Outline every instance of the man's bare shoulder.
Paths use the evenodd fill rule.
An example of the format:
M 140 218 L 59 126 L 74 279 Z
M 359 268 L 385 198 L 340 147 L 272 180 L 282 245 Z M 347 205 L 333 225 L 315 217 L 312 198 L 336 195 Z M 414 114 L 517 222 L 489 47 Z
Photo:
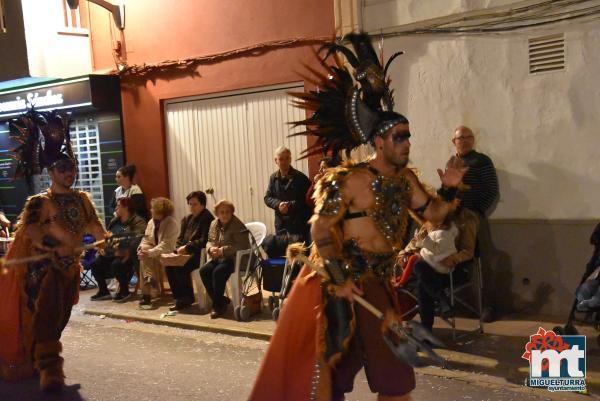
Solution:
M 346 188 L 350 190 L 355 189 L 364 189 L 365 186 L 370 186 L 374 178 L 374 174 L 365 167 L 359 166 L 352 169 L 348 175 L 346 182 Z

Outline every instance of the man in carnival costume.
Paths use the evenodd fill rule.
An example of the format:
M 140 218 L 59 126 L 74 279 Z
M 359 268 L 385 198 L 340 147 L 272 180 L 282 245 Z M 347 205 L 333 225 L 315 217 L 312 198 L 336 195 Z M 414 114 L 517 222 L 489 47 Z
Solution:
M 334 55 L 334 65 L 327 65 L 323 60 L 324 74 L 311 70 L 319 79 L 311 81 L 318 87 L 317 91 L 293 94 L 299 99 L 296 104 L 312 113 L 308 119 L 295 123 L 307 125 L 307 130 L 301 134 L 317 137 L 315 144 L 307 149 L 306 154 L 336 154 L 344 150 L 348 156 L 352 149 L 368 143 L 374 146 L 375 152 L 366 162 L 348 162 L 340 167 L 329 169 L 317 184 L 314 197 L 316 206 L 311 231 L 315 246 L 311 257 L 314 264 L 323 266 L 329 278 L 323 279 L 305 265 L 280 315 L 277 327 L 249 398 L 253 401 L 280 400 L 344 400 L 344 394 L 352 391 L 355 376 L 364 366 L 370 388 L 382 400 L 408 400 L 415 385 L 415 376 L 411 365 L 417 359 L 415 346 L 412 350 L 414 355 L 403 360 L 396 357 L 382 336 L 381 322 L 353 300 L 354 293 L 360 295 L 382 312 L 400 312 L 395 294 L 390 284 L 398 251 L 403 248 L 409 210 L 425 219 L 433 213 L 446 213 L 466 170 L 457 158 L 444 171 L 438 170 L 442 185 L 436 194 L 427 193 L 411 169 L 406 167 L 409 160 L 410 136 L 408 119 L 393 111 L 393 99 L 386 74 L 390 63 L 398 54 L 394 55 L 384 67 L 377 57 L 368 34 L 350 34 L 344 40 L 351 48 L 336 42 L 323 45 L 328 57 Z M 343 55 L 352 68 L 347 67 L 338 55 Z
M 77 163 L 72 150 L 67 119 L 54 112 L 37 112 L 32 110 L 19 118 L 10 125 L 21 146 L 15 149 L 17 164 L 15 178 L 25 178 L 31 186 L 33 175 L 41 173 L 45 167 L 52 181 L 50 189 L 28 199 L 17 223 L 14 242 L 0 271 L 0 366 L 0 379 L 17 380 L 30 377 L 38 372 L 41 389 L 45 391 L 57 391 L 64 387 L 63 359 L 60 355 L 62 348 L 60 337 L 70 317 L 72 307 L 78 300 L 80 273 L 80 259 L 82 239 L 85 233 L 90 233 L 97 239 L 103 239 L 106 234 L 88 194 L 72 188 L 77 176 Z

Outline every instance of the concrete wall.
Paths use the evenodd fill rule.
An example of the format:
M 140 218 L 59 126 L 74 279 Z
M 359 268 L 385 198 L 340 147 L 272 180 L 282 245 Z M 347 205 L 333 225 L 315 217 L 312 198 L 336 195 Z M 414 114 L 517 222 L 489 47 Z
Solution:
M 5 9 L 6 33 L 0 32 L 0 81 L 9 80 L 26 76 L 28 75 L 27 51 L 26 46 L 24 30 L 23 15 L 20 1 L 4 1 Z
M 390 70 L 396 94 L 396 110 L 406 114 L 411 123 L 412 160 L 422 171 L 424 180 L 435 185 L 439 183 L 435 169 L 443 165 L 454 150 L 450 141 L 453 128 L 460 124 L 469 125 L 476 133 L 477 149 L 491 156 L 496 166 L 500 180 L 501 200 L 492 216 L 491 231 L 496 250 L 492 267 L 503 279 L 494 283 L 494 290 L 499 297 L 506 297 L 505 306 L 510 310 L 532 309 L 541 313 L 564 314 L 570 309 L 572 296 L 592 249 L 587 240 L 600 214 L 600 164 L 596 162 L 600 141 L 598 134 L 600 97 L 597 75 L 600 68 L 600 22 L 589 22 L 555 26 L 545 30 L 528 30 L 509 34 L 461 37 L 455 36 L 394 37 L 385 40 L 384 49 L 387 56 L 398 50 L 406 51 Z M 527 38 L 564 31 L 566 48 L 566 70 L 530 76 L 528 69 Z M 397 16 L 405 15 L 401 10 L 424 19 L 443 16 L 433 12 L 432 2 L 410 1 L 372 1 L 365 3 L 363 22 L 371 31 L 398 21 L 417 22 L 391 18 L 391 7 L 395 7 Z M 461 12 L 477 3 L 503 4 L 508 2 L 444 2 L 443 12 Z M 527 277 L 529 285 L 522 283 Z M 387 13 L 381 11 L 385 5 Z
M 334 15 L 332 2 L 319 0 L 291 1 L 267 0 L 251 0 L 242 2 L 233 0 L 181 0 L 170 2 L 155 0 L 137 0 L 126 3 L 126 27 L 124 33 L 125 55 L 128 65 L 138 65 L 218 53 L 275 40 L 334 35 Z M 123 120 L 127 161 L 138 166 L 140 185 L 149 197 L 168 195 L 168 173 L 165 149 L 165 127 L 163 115 L 163 101 L 167 99 L 300 81 L 299 72 L 304 71 L 301 63 L 316 64 L 311 45 L 257 53 L 253 56 L 237 57 L 186 71 L 167 70 L 149 79 L 131 77 L 122 79 Z M 90 6 L 93 54 L 95 69 L 99 71 L 115 68 L 111 50 L 110 28 L 105 11 Z M 267 149 L 264 156 L 271 158 L 272 149 Z
M 90 41 L 87 29 L 69 29 L 64 26 L 63 6 L 61 0 L 22 0 L 26 41 L 30 75 L 37 77 L 49 77 L 64 78 L 88 74 L 92 72 Z

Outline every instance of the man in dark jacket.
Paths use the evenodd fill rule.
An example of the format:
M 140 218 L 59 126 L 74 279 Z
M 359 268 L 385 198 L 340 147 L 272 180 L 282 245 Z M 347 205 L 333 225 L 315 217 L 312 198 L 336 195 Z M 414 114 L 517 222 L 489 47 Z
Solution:
M 291 151 L 285 147 L 279 147 L 275 152 L 275 161 L 279 169 L 270 176 L 269 185 L 264 198 L 265 204 L 269 207 L 275 210 L 275 228 L 277 234 L 286 234 L 300 236 L 302 240 L 309 241 L 309 228 L 308 221 L 312 213 L 311 208 L 306 204 L 305 197 L 311 183 L 307 176 L 301 172 L 291 167 Z
M 173 310 L 182 310 L 191 306 L 194 301 L 194 294 L 191 276 L 191 272 L 199 267 L 201 250 L 206 247 L 210 225 L 215 218 L 206 208 L 206 194 L 201 191 L 196 191 L 189 194 L 186 198 L 189 207 L 190 213 L 182 219 L 181 224 L 180 234 L 177 241 L 177 254 L 186 255 L 191 255 L 190 259 L 182 266 L 168 267 L 166 271 L 169 284 L 176 302 L 170 309 Z
M 460 126 L 455 129 L 452 140 L 457 154 L 469 168 L 465 174 L 463 180 L 467 190 L 460 193 L 461 207 L 468 209 L 476 213 L 479 218 L 479 229 L 477 234 L 478 248 L 482 264 L 484 287 L 488 287 L 483 293 L 483 301 L 484 307 L 482 317 L 483 322 L 490 322 L 495 319 L 496 307 L 500 302 L 497 298 L 498 291 L 492 291 L 495 282 L 494 273 L 491 263 L 491 256 L 493 249 L 489 227 L 488 219 L 499 196 L 499 187 L 497 174 L 493 163 L 489 156 L 475 150 L 475 138 L 472 130 L 465 126 Z

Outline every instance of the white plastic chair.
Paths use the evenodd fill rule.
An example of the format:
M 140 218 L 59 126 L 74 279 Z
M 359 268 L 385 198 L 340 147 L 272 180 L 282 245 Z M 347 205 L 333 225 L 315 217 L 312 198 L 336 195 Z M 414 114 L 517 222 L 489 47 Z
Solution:
M 196 294 L 198 306 L 202 311 L 208 311 L 210 307 L 210 298 L 207 293 L 202 281 L 199 273 L 200 269 L 206 262 L 207 255 L 205 247 L 201 251 L 200 259 L 199 268 L 192 271 L 191 274 L 192 280 L 196 289 Z
M 250 270 L 253 260 L 252 256 L 255 251 L 260 253 L 264 258 L 264 252 L 260 246 L 264 240 L 267 234 L 267 229 L 265 224 L 261 222 L 250 222 L 245 224 L 249 232 L 249 237 L 251 248 L 246 250 L 241 250 L 236 253 L 235 268 L 227 283 L 227 290 L 230 295 L 234 309 L 234 315 L 237 320 L 248 320 L 250 316 L 244 310 L 241 300 L 242 283 L 249 274 L 256 274 Z M 245 272 L 243 277 L 241 276 L 242 264 L 245 257 Z M 256 275 L 253 279 L 257 280 Z

